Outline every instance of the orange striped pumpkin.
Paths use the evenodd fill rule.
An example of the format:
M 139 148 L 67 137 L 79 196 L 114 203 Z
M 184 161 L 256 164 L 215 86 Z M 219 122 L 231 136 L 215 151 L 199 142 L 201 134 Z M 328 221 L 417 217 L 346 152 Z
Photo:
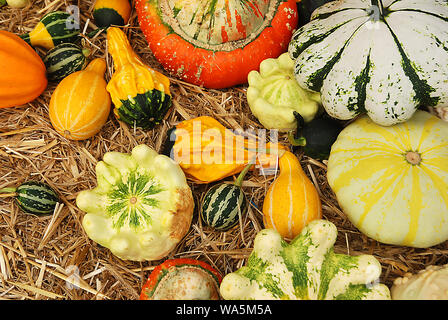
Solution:
M 63 79 L 59 84 L 52 95 L 50 102 L 50 120 L 56 131 L 65 137 L 72 140 L 82 140 L 90 138 L 99 132 L 108 119 L 111 107 L 111 99 L 109 94 L 106 89 L 107 84 L 103 77 L 106 70 L 106 63 L 104 59 L 98 58 L 92 61 L 84 70 L 76 72 Z
M 270 186 L 263 203 L 263 221 L 266 228 L 275 229 L 285 239 L 294 239 L 310 221 L 321 218 L 322 214 L 321 201 L 318 193 L 312 182 L 306 175 L 302 168 L 298 159 L 293 153 L 287 151 L 279 159 L 279 174 Z

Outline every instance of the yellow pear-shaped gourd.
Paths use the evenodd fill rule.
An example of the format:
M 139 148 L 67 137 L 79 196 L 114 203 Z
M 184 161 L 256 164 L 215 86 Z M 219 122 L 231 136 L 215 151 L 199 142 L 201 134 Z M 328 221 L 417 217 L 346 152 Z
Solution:
M 55 130 L 65 137 L 72 140 L 82 140 L 90 138 L 99 132 L 107 120 L 110 112 L 111 104 L 111 99 L 106 89 L 107 84 L 104 78 L 106 68 L 106 64 L 105 60 L 101 58 L 96 58 L 84 70 L 73 73 L 62 80 L 56 88 L 51 98 L 49 110 L 50 120 Z
M 108 49 L 113 58 L 115 71 L 111 79 L 108 84 L 107 89 L 111 95 L 113 103 L 115 106 L 114 112 L 118 119 L 130 125 L 147 129 L 151 128 L 160 123 L 171 106 L 171 96 L 169 87 L 170 83 L 167 77 L 147 66 L 133 50 L 126 36 L 122 30 L 116 27 L 109 27 L 107 33 Z
M 270 186 L 265 197 L 263 205 L 263 221 L 266 228 L 271 228 L 277 230 L 284 239 L 292 239 L 298 235 L 307 224 L 311 221 L 322 217 L 321 203 L 319 195 L 311 180 L 307 177 L 301 166 L 299 161 L 295 155 L 288 150 L 279 159 L 279 165 L 280 173 Z

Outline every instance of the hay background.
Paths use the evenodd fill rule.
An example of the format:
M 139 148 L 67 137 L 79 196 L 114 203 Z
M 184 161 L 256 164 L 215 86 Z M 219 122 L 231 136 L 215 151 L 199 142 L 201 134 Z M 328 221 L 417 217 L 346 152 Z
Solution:
M 229 128 L 255 129 L 262 128 L 251 114 L 245 98 L 246 85 L 224 90 L 208 90 L 170 78 L 172 82 L 173 106 L 163 124 L 151 131 L 135 130 L 120 123 L 111 115 L 100 133 L 88 140 L 77 142 L 67 140 L 54 131 L 48 119 L 48 104 L 55 85 L 51 84 L 38 99 L 25 106 L 0 110 L 0 188 L 14 186 L 31 179 L 47 182 L 59 192 L 63 202 L 54 215 L 49 217 L 35 217 L 22 213 L 11 198 L 0 196 L 0 299 L 58 299 L 77 300 L 100 299 L 138 299 L 141 288 L 152 269 L 163 261 L 143 262 L 122 261 L 89 239 L 84 232 L 80 223 L 84 213 L 75 206 L 75 199 L 79 191 L 96 186 L 95 165 L 107 151 L 129 152 L 136 145 L 145 143 L 159 151 L 168 129 L 178 121 L 203 115 L 211 115 Z M 396 277 L 423 269 L 428 265 L 447 263 L 448 242 L 428 249 L 418 249 L 381 244 L 361 234 L 347 219 L 338 206 L 326 180 L 325 164 L 298 154 L 299 159 L 321 194 L 324 217 L 337 225 L 339 231 L 335 251 L 341 253 L 374 255 L 383 265 L 381 281 L 390 287 Z M 261 212 L 253 206 L 243 221 L 243 225 L 225 233 L 217 233 L 203 226 L 196 210 L 189 233 L 168 258 L 195 258 L 210 263 L 224 275 L 243 265 L 251 250 L 256 233 L 263 227 Z M 81 29 L 88 23 L 87 33 L 95 28 L 89 19 L 93 1 L 34 0 L 32 5 L 22 10 L 5 7 L 0 10 L 0 28 L 19 34 L 30 31 L 44 14 L 74 4 L 81 8 Z M 151 67 L 166 74 L 151 54 L 140 28 L 134 11 L 127 30 L 133 48 Z M 264 194 L 273 178 L 250 173 L 244 185 L 246 194 L 251 202 L 261 208 Z M 112 73 L 111 58 L 107 53 L 104 32 L 91 39 L 84 39 L 82 44 L 92 50 L 91 57 L 102 57 L 108 60 L 108 81 Z M 190 182 L 197 208 L 201 197 L 207 186 L 196 185 Z M 76 266 L 81 279 L 78 288 L 69 287 L 76 279 L 71 266 Z

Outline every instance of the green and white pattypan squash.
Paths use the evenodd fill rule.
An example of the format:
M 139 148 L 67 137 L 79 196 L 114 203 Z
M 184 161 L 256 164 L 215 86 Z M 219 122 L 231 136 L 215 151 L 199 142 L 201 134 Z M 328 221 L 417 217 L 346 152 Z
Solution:
M 448 106 L 448 2 L 444 0 L 341 0 L 327 3 L 314 11 L 310 22 L 296 31 L 289 45 L 290 56 L 295 62 L 295 75 L 298 82 L 302 87 L 321 93 L 322 104 L 329 115 L 342 120 L 352 119 L 358 114 L 367 113 L 372 120 L 381 125 L 391 125 L 406 121 L 411 118 L 418 106 L 429 106 L 444 107 Z
M 385 127 L 378 125 L 366 116 L 360 117 L 345 128 L 339 135 L 332 147 L 327 166 L 327 178 L 330 186 L 335 193 L 339 204 L 350 220 L 361 232 L 380 242 L 391 244 L 423 248 L 435 245 L 448 240 L 448 124 L 430 113 L 418 110 L 408 122 Z
M 260 65 L 260 71 L 251 71 L 248 75 L 248 83 L 247 96 L 248 104 L 253 114 L 266 129 L 276 129 L 283 132 L 294 130 L 297 128 L 297 122 L 293 112 L 296 111 L 304 118 L 305 122 L 311 121 L 315 116 L 319 109 L 320 103 L 320 94 L 302 89 L 294 78 L 294 61 L 289 57 L 288 53 L 284 53 L 277 59 L 271 58 L 263 60 Z
M 273 229 L 263 229 L 257 235 L 254 241 L 254 248 L 248 259 L 247 265 L 232 273 L 227 274 L 223 279 L 220 288 L 221 296 L 227 300 L 295 299 L 303 300 L 346 299 L 350 300 L 381 299 L 387 300 L 391 298 L 388 287 L 378 282 L 381 272 L 381 265 L 372 255 L 351 256 L 343 254 L 336 254 L 333 249 L 337 234 L 337 227 L 327 220 L 319 219 L 311 222 L 303 229 L 301 233 L 288 244 L 282 238 L 278 232 Z
M 122 259 L 137 261 L 156 260 L 163 258 L 173 249 L 188 231 L 191 223 L 194 206 L 193 197 L 185 176 L 179 165 L 167 156 L 159 155 L 156 151 L 145 145 L 139 145 L 134 148 L 130 154 L 115 152 L 104 153 L 103 161 L 99 161 L 96 166 L 96 172 L 98 184 L 94 189 L 81 191 L 77 197 L 76 204 L 82 210 L 87 212 L 82 221 L 83 228 L 91 239 L 101 245 L 110 249 L 112 253 Z

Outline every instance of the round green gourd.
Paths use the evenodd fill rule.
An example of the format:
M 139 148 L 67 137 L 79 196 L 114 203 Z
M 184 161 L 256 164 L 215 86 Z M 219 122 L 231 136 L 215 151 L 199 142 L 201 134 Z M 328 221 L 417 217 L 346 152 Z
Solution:
M 42 182 L 34 181 L 29 181 L 22 184 L 16 188 L 5 188 L 0 190 L 0 193 L 15 193 L 16 202 L 21 209 L 26 213 L 38 215 L 52 214 L 59 200 L 57 193 L 47 184 Z
M 202 202 L 201 211 L 201 217 L 205 224 L 219 231 L 226 231 L 237 225 L 241 216 L 246 215 L 248 208 L 248 202 L 241 185 L 245 175 L 252 165 L 251 163 L 241 172 L 234 184 L 223 183 L 215 185 L 207 191 Z
M 86 64 L 86 57 L 89 55 L 90 51 L 89 49 L 84 49 L 76 44 L 70 43 L 63 43 L 56 46 L 48 51 L 43 60 L 45 64 L 47 71 L 47 76 L 50 81 L 59 81 L 71 74 L 77 71 L 83 70 Z

